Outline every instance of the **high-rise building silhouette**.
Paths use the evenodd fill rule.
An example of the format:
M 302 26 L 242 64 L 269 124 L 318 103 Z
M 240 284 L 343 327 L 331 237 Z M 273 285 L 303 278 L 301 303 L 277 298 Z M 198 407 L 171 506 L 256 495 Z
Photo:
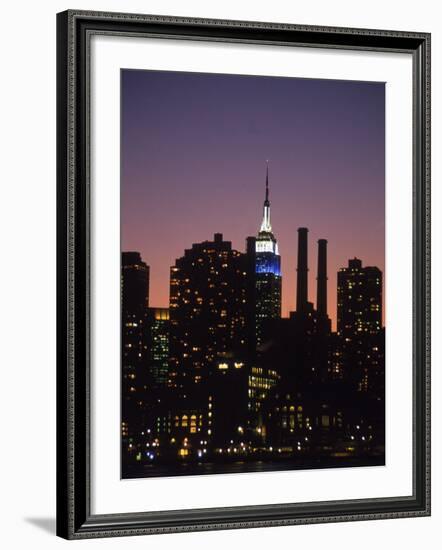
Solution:
M 203 434 L 206 440 L 218 441 L 220 432 L 224 436 L 235 428 L 226 426 L 227 418 L 234 419 L 239 423 L 243 421 L 247 405 L 247 367 L 248 349 L 246 320 L 247 316 L 247 256 L 233 249 L 230 242 L 223 240 L 222 234 L 216 233 L 213 240 L 195 244 L 171 267 L 170 288 L 170 331 L 169 386 L 176 396 L 176 415 L 179 425 L 179 438 L 188 437 L 185 452 L 190 452 L 191 445 L 195 446 Z M 189 424 L 192 417 L 197 424 Z M 244 390 L 237 395 L 240 385 Z
M 348 261 L 348 267 L 339 269 L 338 275 L 337 331 L 341 341 L 342 356 L 341 360 L 344 376 L 353 382 L 354 387 L 361 392 L 371 392 L 375 398 L 383 395 L 385 351 L 384 332 L 382 325 L 382 272 L 376 267 L 371 266 L 363 267 L 360 259 L 355 258 Z
M 146 392 L 148 384 L 148 370 L 147 366 L 148 354 L 146 346 L 145 317 L 149 294 L 149 267 L 141 258 L 139 252 L 123 252 L 121 266 L 121 325 L 122 347 L 121 351 L 122 367 L 122 424 L 123 444 L 130 450 L 136 451 L 139 436 L 145 413 L 146 399 Z
M 270 218 L 269 183 L 269 179 L 268 164 L 267 163 L 266 177 L 265 198 L 263 206 L 263 216 L 259 232 L 256 238 L 255 245 L 255 317 L 256 339 L 257 346 L 263 344 L 265 327 L 269 319 L 277 319 L 281 317 L 281 263 L 277 241 L 273 233 Z
M 175 265 L 171 268 L 170 285 L 170 313 L 171 333 L 170 342 L 171 374 L 180 376 L 181 382 L 188 380 L 195 384 L 199 383 L 222 364 L 231 359 L 241 363 L 247 348 L 245 337 L 246 311 L 246 258 L 244 254 L 232 249 L 231 242 L 223 241 L 222 234 L 216 233 L 213 240 L 194 244 L 191 249 L 186 250 L 184 256 L 176 260 Z
M 351 339 L 362 334 L 376 334 L 382 329 L 382 272 L 376 267 L 363 267 L 360 259 L 355 258 L 348 261 L 348 267 L 338 270 L 338 293 L 337 316 L 337 331 L 342 337 Z

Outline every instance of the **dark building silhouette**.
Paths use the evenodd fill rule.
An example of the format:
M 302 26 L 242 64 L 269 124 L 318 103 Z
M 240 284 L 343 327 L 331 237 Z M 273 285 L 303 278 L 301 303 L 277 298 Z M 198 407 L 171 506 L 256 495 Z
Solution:
M 273 233 L 270 218 L 269 184 L 268 169 L 267 164 L 265 198 L 263 208 L 263 217 L 258 235 L 255 241 L 255 316 L 256 338 L 257 347 L 264 342 L 265 336 L 263 331 L 266 324 L 269 319 L 277 319 L 281 317 L 281 275 L 280 258 L 277 241 Z
M 146 308 L 148 304 L 149 282 L 149 267 L 141 258 L 139 252 L 123 252 L 121 266 L 121 325 L 122 347 L 121 351 L 122 371 L 122 422 L 123 448 L 135 454 L 139 445 L 139 437 L 145 416 L 147 397 L 147 389 L 149 381 L 148 372 L 148 351 L 146 345 L 145 322 Z
M 326 250 L 327 241 L 321 239 L 318 244 L 318 309 L 308 299 L 307 275 L 308 271 L 308 228 L 299 228 L 298 233 L 297 299 L 297 310 L 290 313 L 289 319 L 280 319 L 269 327 L 269 346 L 261 356 L 264 364 L 269 370 L 273 364 L 279 375 L 279 381 L 270 388 L 267 400 L 262 406 L 263 427 L 266 433 L 266 440 L 269 444 L 292 450 L 296 454 L 324 452 L 324 441 L 336 436 L 336 431 L 342 430 L 342 411 L 336 402 L 334 392 L 328 393 L 327 388 L 331 359 L 331 323 L 327 313 L 327 283 Z
M 187 250 L 182 258 L 177 259 L 171 270 L 170 291 L 170 321 L 171 325 L 170 344 L 170 368 L 172 378 L 177 378 L 176 383 L 184 385 L 189 381 L 193 384 L 199 384 L 218 368 L 220 364 L 231 360 L 242 361 L 246 353 L 247 343 L 245 338 L 246 328 L 246 301 L 247 295 L 246 258 L 244 254 L 232 249 L 230 241 L 223 241 L 222 234 L 216 233 L 213 240 L 195 244 Z
M 329 355 L 328 378 L 331 380 L 343 380 L 344 376 L 344 366 L 343 353 L 342 338 L 335 332 L 330 334 L 329 347 Z
M 246 325 L 248 340 L 248 354 L 251 363 L 255 361 L 257 344 L 256 311 L 256 296 L 257 292 L 256 283 L 256 237 L 250 235 L 246 240 L 246 276 L 247 280 L 246 284 L 247 288 L 247 296 Z
M 303 227 L 298 229 L 297 282 L 297 288 L 296 311 L 290 313 L 292 348 L 292 362 L 296 367 L 296 375 L 298 382 L 307 383 L 312 383 L 319 378 L 326 378 L 329 370 L 330 353 L 329 344 L 331 328 L 331 322 L 327 312 L 327 241 L 323 239 L 318 240 L 317 279 L 317 309 L 308 299 L 308 229 Z
M 122 311 L 132 314 L 136 312 L 143 311 L 148 306 L 149 292 L 149 266 L 142 260 L 139 252 L 123 252 L 122 255 L 121 269 Z
M 195 244 L 171 267 L 170 296 L 170 330 L 169 387 L 174 391 L 176 416 L 186 423 L 193 415 L 197 424 L 193 433 L 189 428 L 187 446 L 183 452 L 194 452 L 199 441 L 213 440 L 217 441 L 231 433 L 225 428 L 228 417 L 235 417 L 238 423 L 244 422 L 243 415 L 246 409 L 247 393 L 246 388 L 240 399 L 231 400 L 235 387 L 241 384 L 245 387 L 245 382 L 239 382 L 239 378 L 247 380 L 248 335 L 246 323 L 248 317 L 247 308 L 247 259 L 245 254 L 232 249 L 231 242 L 223 241 L 222 234 L 216 233 L 213 240 Z
M 339 396 L 329 393 L 324 385 L 317 385 L 313 394 L 298 389 L 289 391 L 276 388 L 270 395 L 266 407 L 266 419 L 268 435 L 268 443 L 277 450 L 279 448 L 289 456 L 299 458 L 307 456 L 313 461 L 319 457 L 325 457 L 345 449 L 345 426 L 343 408 Z
M 363 267 L 360 259 L 355 258 L 348 261 L 348 268 L 341 268 L 338 273 L 337 330 L 342 337 L 351 339 L 362 334 L 376 334 L 381 330 L 382 324 L 382 272 L 376 267 Z
M 381 423 L 380 419 L 383 415 L 382 405 L 384 396 L 385 374 L 385 332 L 382 327 L 382 272 L 376 267 L 363 267 L 361 260 L 354 258 L 348 262 L 348 268 L 341 268 L 338 274 L 338 334 L 341 340 L 341 361 L 344 377 L 358 393 L 368 393 L 365 417 L 373 422 Z M 377 406 L 372 404 L 378 402 Z

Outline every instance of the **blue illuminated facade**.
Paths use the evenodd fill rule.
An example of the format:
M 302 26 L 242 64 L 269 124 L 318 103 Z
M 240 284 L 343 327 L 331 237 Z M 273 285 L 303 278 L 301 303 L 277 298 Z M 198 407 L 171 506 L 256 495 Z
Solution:
M 270 220 L 270 212 L 269 189 L 268 167 L 267 165 L 265 199 L 263 207 L 263 217 L 259 233 L 256 239 L 255 250 L 255 282 L 256 304 L 255 314 L 256 340 L 258 347 L 265 342 L 265 327 L 269 320 L 281 317 L 281 259 L 279 254 L 277 241 L 272 231 Z
M 261 274 L 266 273 L 281 277 L 280 256 L 273 253 L 263 252 L 256 255 L 256 268 L 255 270 L 256 274 Z

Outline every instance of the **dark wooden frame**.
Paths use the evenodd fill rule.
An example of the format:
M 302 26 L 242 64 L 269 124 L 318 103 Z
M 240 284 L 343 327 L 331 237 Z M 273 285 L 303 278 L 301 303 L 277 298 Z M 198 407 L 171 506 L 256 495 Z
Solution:
M 255 22 L 211 20 L 158 16 L 92 12 L 69 10 L 57 15 L 57 141 L 58 219 L 57 306 L 58 324 L 57 347 L 57 534 L 68 539 L 219 529 L 423 516 L 430 514 L 430 187 L 430 34 L 424 33 L 305 26 Z M 89 382 L 89 216 L 89 101 L 88 78 L 90 37 L 94 34 L 153 36 L 180 39 L 250 42 L 289 46 L 301 46 L 410 53 L 413 57 L 413 142 L 414 146 L 413 203 L 413 314 L 414 320 L 413 487 L 413 496 L 294 504 L 242 506 L 238 507 L 95 515 L 90 513 Z

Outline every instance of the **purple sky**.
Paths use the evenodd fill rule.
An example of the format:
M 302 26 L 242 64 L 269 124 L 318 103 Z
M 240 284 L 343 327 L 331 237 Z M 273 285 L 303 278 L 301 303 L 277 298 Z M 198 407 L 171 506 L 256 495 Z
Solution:
M 269 159 L 271 213 L 273 230 L 278 241 L 282 260 L 283 316 L 295 308 L 297 227 L 309 227 L 309 300 L 316 301 L 316 256 L 317 238 L 328 239 L 329 313 L 335 327 L 336 311 L 336 271 L 354 256 L 360 257 L 365 265 L 376 265 L 384 272 L 385 158 L 385 96 L 383 83 L 152 71 L 122 70 L 122 154 L 122 250 L 139 250 L 151 269 L 150 306 L 168 306 L 169 268 L 193 243 L 212 239 L 215 232 L 219 232 L 239 250 L 244 250 L 246 237 L 257 233 L 261 221 L 264 192 L 266 159 Z

